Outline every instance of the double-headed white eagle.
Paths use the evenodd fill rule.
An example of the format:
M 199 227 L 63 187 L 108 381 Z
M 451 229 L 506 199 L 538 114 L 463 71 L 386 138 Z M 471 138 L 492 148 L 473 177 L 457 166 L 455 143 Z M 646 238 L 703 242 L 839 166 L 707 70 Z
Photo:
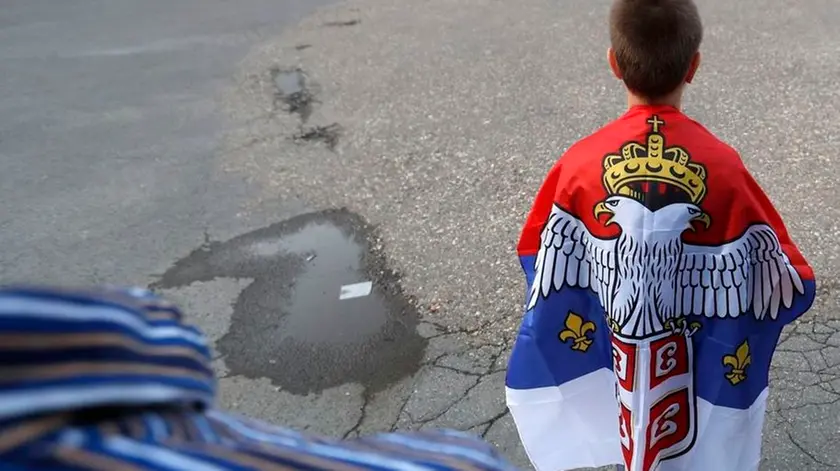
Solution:
M 535 264 L 535 275 L 526 309 L 531 310 L 539 299 L 566 286 L 592 289 L 597 295 L 613 330 L 630 337 L 644 337 L 661 332 L 678 323 L 667 321 L 690 315 L 725 318 L 737 317 L 752 311 L 757 319 L 776 318 L 782 305 L 789 308 L 796 293 L 804 294 L 803 282 L 783 251 L 773 228 L 763 224 L 753 225 L 737 240 L 718 246 L 691 245 L 683 243 L 681 236 L 687 230 L 694 230 L 693 223 L 702 221 L 708 227 L 710 219 L 697 205 L 674 203 L 653 211 L 634 199 L 622 196 L 612 196 L 596 206 L 594 215 L 611 214 L 607 224 L 616 223 L 622 230 L 615 239 L 600 239 L 591 235 L 581 221 L 555 205 L 549 217 L 541 238 L 542 243 Z

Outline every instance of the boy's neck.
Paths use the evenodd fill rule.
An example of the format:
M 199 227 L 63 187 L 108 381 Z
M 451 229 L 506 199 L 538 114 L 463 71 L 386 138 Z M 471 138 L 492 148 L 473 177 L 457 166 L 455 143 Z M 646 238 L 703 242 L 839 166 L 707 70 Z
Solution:
M 652 99 L 638 95 L 630 91 L 627 91 L 627 98 L 628 108 L 632 108 L 636 106 L 671 106 L 679 110 L 681 106 L 683 91 L 681 88 L 668 95 L 660 98 Z

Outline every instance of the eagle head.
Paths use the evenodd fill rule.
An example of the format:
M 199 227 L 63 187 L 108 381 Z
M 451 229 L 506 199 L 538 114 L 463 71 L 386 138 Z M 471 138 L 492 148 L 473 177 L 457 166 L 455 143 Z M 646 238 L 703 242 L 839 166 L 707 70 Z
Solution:
M 596 219 L 605 213 L 610 215 L 604 225 L 616 224 L 624 230 L 643 225 L 646 218 L 650 216 L 652 212 L 640 202 L 632 198 L 623 196 L 610 196 L 603 201 L 597 204 L 593 211 Z
M 673 203 L 662 208 L 655 213 L 656 217 L 654 223 L 655 230 L 677 230 L 681 233 L 687 230 L 695 231 L 694 222 L 701 222 L 707 229 L 711 223 L 710 216 L 695 204 L 685 203 Z
M 627 196 L 611 196 L 596 205 L 593 212 L 597 220 L 604 212 L 610 215 L 604 225 L 616 224 L 624 230 L 635 228 L 644 228 L 655 231 L 677 231 L 681 233 L 686 230 L 694 230 L 693 222 L 701 222 L 708 228 L 711 222 L 710 218 L 698 205 L 687 203 L 673 203 L 652 212 L 641 202 Z

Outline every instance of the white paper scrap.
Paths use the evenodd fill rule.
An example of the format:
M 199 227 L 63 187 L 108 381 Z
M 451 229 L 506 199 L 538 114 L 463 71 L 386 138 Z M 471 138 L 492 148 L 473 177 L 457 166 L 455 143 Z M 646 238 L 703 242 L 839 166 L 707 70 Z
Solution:
M 371 280 L 366 282 L 357 283 L 355 284 L 345 285 L 341 287 L 339 299 L 342 300 L 350 299 L 367 296 L 369 295 L 372 289 L 372 284 Z

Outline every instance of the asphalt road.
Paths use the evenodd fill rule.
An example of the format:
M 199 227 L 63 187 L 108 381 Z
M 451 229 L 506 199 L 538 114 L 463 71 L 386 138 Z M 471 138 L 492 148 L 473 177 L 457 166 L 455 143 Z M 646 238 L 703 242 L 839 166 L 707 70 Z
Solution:
M 3 208 L 0 214 L 0 274 L 2 278 L 74 283 L 105 282 L 147 284 L 171 265 L 172 261 L 202 243 L 205 234 L 236 234 L 249 224 L 239 207 L 256 197 L 243 177 L 222 175 L 215 162 L 224 130 L 217 100 L 251 47 L 274 36 L 320 4 L 306 0 L 113 0 L 3 0 L 0 4 L 0 60 L 3 64 L 0 82 L 0 200 Z M 287 218 L 294 204 L 284 202 L 265 206 L 271 214 Z
M 518 323 L 524 287 L 512 248 L 534 192 L 553 160 L 571 143 L 622 112 L 623 96 L 604 65 L 606 0 L 430 0 L 423 2 L 353 0 L 316 12 L 297 23 L 304 1 L 59 2 L 4 1 L 0 10 L 0 55 L 4 71 L 0 89 L 0 197 L 4 203 L 0 224 L 0 279 L 72 282 L 127 282 L 152 285 L 183 303 L 215 343 L 223 406 L 275 422 L 339 436 L 399 428 L 454 427 L 482 433 L 520 465 L 526 464 L 502 398 L 505 358 Z M 835 0 L 705 0 L 701 6 L 706 25 L 704 63 L 686 101 L 686 111 L 736 147 L 782 213 L 793 236 L 816 270 L 820 296 L 812 311 L 783 335 L 771 374 L 774 385 L 765 433 L 763 471 L 840 469 L 840 342 L 838 169 L 840 102 L 840 7 Z

